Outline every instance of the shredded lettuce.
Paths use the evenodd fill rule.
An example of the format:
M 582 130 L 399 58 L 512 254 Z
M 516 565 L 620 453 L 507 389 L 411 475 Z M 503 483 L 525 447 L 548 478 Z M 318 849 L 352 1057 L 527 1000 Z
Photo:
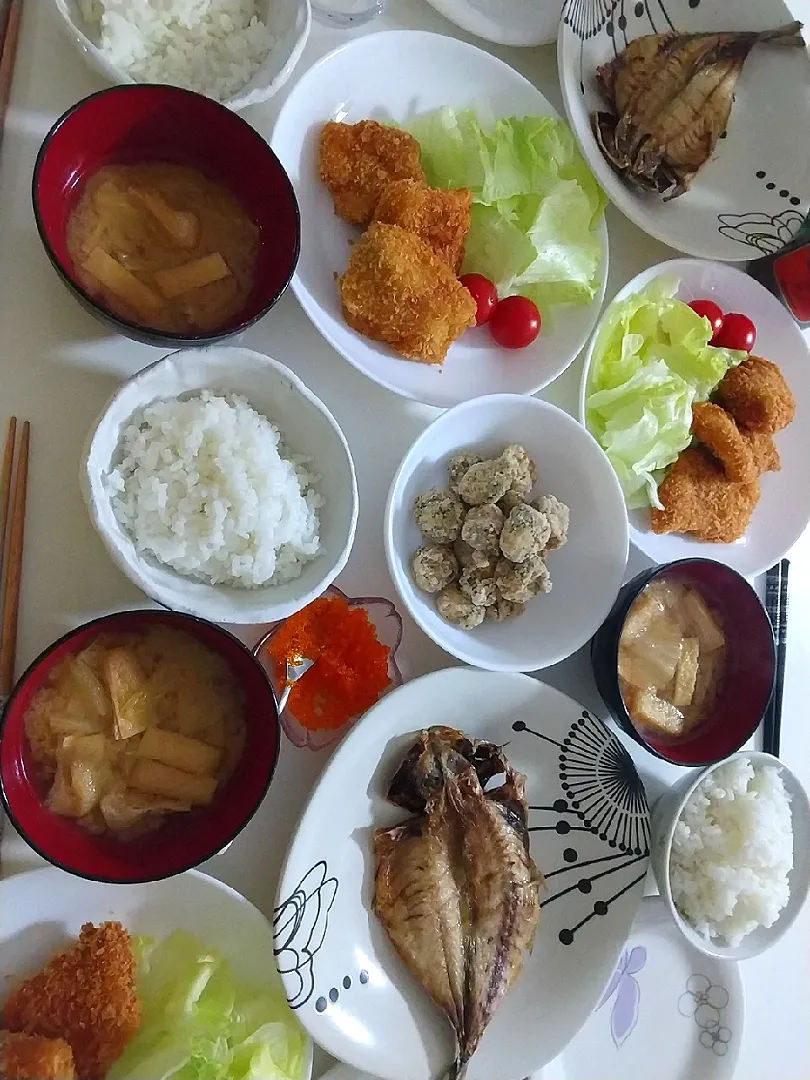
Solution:
M 729 369 L 745 359 L 746 353 L 709 346 L 712 330 L 709 322 L 675 297 L 680 282 L 670 275 L 662 275 L 644 289 L 609 307 L 594 346 L 586 391 L 586 426 L 603 447 L 618 476 L 629 508 L 661 505 L 656 492 L 664 471 L 691 442 L 692 403 L 707 399 Z
M 440 188 L 469 187 L 475 199 L 462 272 L 482 273 L 496 284 L 500 296 L 519 293 L 532 299 L 545 317 L 553 306 L 560 304 L 588 305 L 598 292 L 603 249 L 597 230 L 606 200 L 577 148 L 569 128 L 561 121 L 548 116 L 498 119 L 486 130 L 473 112 L 443 108 L 412 119 L 408 129 L 420 143 L 423 164 L 429 183 Z
M 142 1027 L 108 1075 L 108 1080 L 299 1080 L 302 1072 L 306 1046 L 304 1031 L 287 1004 L 280 983 L 277 991 L 243 985 L 234 979 L 227 961 L 184 931 L 176 931 L 160 943 L 144 938 L 136 939 L 135 946 L 139 964 L 138 990 L 143 1012 Z

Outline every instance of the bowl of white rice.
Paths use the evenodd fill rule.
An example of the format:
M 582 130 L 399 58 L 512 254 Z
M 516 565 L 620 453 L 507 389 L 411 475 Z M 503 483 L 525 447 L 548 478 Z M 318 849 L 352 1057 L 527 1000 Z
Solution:
M 301 56 L 309 34 L 311 21 L 310 0 L 51 0 L 60 22 L 69 37 L 92 67 L 113 83 L 165 83 L 205 94 L 235 110 L 266 101 L 285 84 Z
M 810 827 L 810 803 L 802 785 L 790 769 L 774 756 L 756 751 L 742 751 L 706 769 L 690 773 L 662 795 L 652 811 L 652 866 L 661 892 L 681 932 L 698 950 L 720 959 L 741 960 L 763 953 L 789 930 L 806 899 L 810 882 L 810 853 L 806 844 Z
M 88 440 L 81 467 L 81 488 L 93 523 L 115 563 L 150 598 L 171 609 L 227 624 L 258 624 L 284 619 L 319 596 L 346 565 L 356 531 L 358 498 L 354 466 L 346 438 L 326 406 L 290 370 L 271 358 L 243 348 L 221 346 L 173 353 L 136 374 L 110 399 Z

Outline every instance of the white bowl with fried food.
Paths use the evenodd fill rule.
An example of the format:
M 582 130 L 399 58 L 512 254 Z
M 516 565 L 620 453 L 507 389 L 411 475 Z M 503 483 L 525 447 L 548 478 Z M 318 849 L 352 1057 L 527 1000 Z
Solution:
M 742 536 L 732 542 L 703 540 L 686 532 L 653 533 L 650 508 L 630 510 L 630 541 L 654 562 L 665 563 L 691 557 L 708 558 L 727 564 L 748 579 L 761 574 L 788 553 L 810 523 L 810 487 L 804 482 L 810 450 L 810 356 L 804 337 L 786 308 L 756 280 L 739 270 L 723 264 L 694 259 L 678 259 L 652 266 L 625 285 L 606 308 L 587 350 L 580 389 L 579 416 L 587 427 L 586 398 L 595 343 L 613 304 L 627 299 L 661 276 L 673 276 L 681 282 L 676 297 L 687 303 L 697 299 L 712 299 L 724 313 L 739 312 L 749 316 L 757 329 L 752 359 L 731 370 L 729 380 L 712 397 L 727 407 L 740 424 L 747 419 L 763 419 L 765 427 L 775 428 L 771 435 L 758 433 L 754 457 L 761 475 L 754 478 L 752 490 L 741 484 L 725 487 L 728 471 L 737 479 L 751 479 L 735 471 L 738 436 L 726 420 L 712 423 L 717 410 L 702 405 L 693 422 L 693 432 L 703 421 L 702 443 L 722 440 L 714 449 L 726 458 L 726 468 L 714 467 L 715 457 L 693 447 L 681 455 L 675 487 L 677 498 L 693 499 L 698 527 L 721 536 L 737 515 L 752 515 Z M 795 411 L 785 408 L 769 385 L 764 386 L 768 415 L 755 417 L 744 410 L 763 406 L 744 389 L 735 403 L 735 391 L 755 369 L 757 383 L 782 382 L 772 365 L 776 364 L 795 401 Z M 719 492 L 718 484 L 723 484 L 721 514 L 710 505 Z
M 569 415 L 549 403 L 529 396 L 496 395 L 463 403 L 442 415 L 415 441 L 398 468 L 390 490 L 385 517 L 385 546 L 391 577 L 414 620 L 438 645 L 460 660 L 480 668 L 504 671 L 532 671 L 557 663 L 583 646 L 598 629 L 614 602 L 625 572 L 628 548 L 627 517 L 621 490 L 612 468 L 593 438 Z M 514 444 L 522 446 L 536 466 L 536 479 L 527 497 L 554 496 L 571 510 L 566 543 L 544 556 L 551 581 L 551 590 L 529 598 L 521 615 L 499 622 L 489 618 L 469 630 L 449 623 L 437 611 L 437 596 L 416 586 L 411 563 L 417 550 L 428 542 L 414 518 L 415 499 L 434 488 L 447 490 L 449 461 L 463 450 L 492 459 Z
M 292 286 L 307 315 L 326 339 L 343 357 L 375 382 L 404 397 L 444 408 L 478 396 L 496 393 L 534 393 L 559 376 L 581 351 L 598 316 L 607 272 L 607 232 L 601 216 L 592 231 L 602 250 L 598 290 L 589 305 L 556 305 L 533 344 L 511 351 L 497 346 L 486 326 L 472 327 L 473 308 L 448 279 L 453 272 L 440 274 L 418 243 L 396 245 L 383 229 L 373 252 L 383 280 L 366 272 L 364 298 L 345 322 L 337 279 L 345 273 L 353 248 L 371 214 L 361 191 L 379 159 L 389 179 L 402 185 L 377 208 L 383 225 L 411 227 L 418 216 L 426 215 L 439 224 L 440 246 L 453 264 L 460 246 L 454 225 L 465 215 L 456 191 L 432 193 L 430 206 L 420 206 L 407 182 L 420 179 L 419 158 L 405 131 L 380 132 L 379 125 L 406 125 L 410 119 L 446 106 L 456 110 L 473 109 L 483 125 L 505 117 L 559 117 L 552 105 L 529 81 L 493 56 L 459 40 L 426 32 L 396 31 L 359 37 L 316 63 L 293 88 L 279 114 L 270 142 L 293 183 L 300 206 L 302 229 L 301 252 Z M 334 201 L 319 175 L 319 147 L 326 124 L 330 169 L 344 178 L 336 203 L 346 220 L 336 215 Z M 370 152 L 363 167 L 350 169 L 339 129 L 374 120 L 355 132 Z M 370 331 L 424 361 L 405 359 L 390 345 L 363 335 Z M 401 275 L 402 287 L 394 294 L 385 286 Z M 443 363 L 436 362 L 454 337 Z

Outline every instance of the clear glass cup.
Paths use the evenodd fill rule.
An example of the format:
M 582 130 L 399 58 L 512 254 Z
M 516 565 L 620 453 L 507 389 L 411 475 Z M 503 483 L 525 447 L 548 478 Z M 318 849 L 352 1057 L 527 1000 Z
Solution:
M 331 27 L 349 29 L 366 23 L 382 13 L 386 0 L 312 0 L 312 14 L 320 22 Z

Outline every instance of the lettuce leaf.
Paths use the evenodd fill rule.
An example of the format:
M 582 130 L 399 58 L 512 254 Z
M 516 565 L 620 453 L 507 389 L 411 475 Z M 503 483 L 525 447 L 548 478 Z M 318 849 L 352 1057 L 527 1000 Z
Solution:
M 501 296 L 518 293 L 530 297 L 545 316 L 557 304 L 589 305 L 598 291 L 603 251 L 598 231 L 606 199 L 579 152 L 569 129 L 562 121 L 549 117 L 500 118 L 485 130 L 474 112 L 445 108 L 414 118 L 408 128 L 420 144 L 427 179 L 434 187 L 469 187 L 473 193 L 473 209 L 462 271 L 482 273 L 495 283 Z
M 247 986 L 236 981 L 226 960 L 184 931 L 176 931 L 160 943 L 141 937 L 134 942 L 139 962 L 138 990 L 143 1012 L 142 1027 L 108 1075 L 110 1080 L 298 1080 L 302 1072 L 306 1047 L 304 1032 L 288 1005 L 280 984 L 277 991 Z
M 692 402 L 706 400 L 727 372 L 746 358 L 746 353 L 709 346 L 712 331 L 709 322 L 675 297 L 680 281 L 664 274 L 639 292 L 609 307 L 594 345 L 585 398 L 587 428 L 601 444 L 617 473 L 629 508 L 661 505 L 656 492 L 664 471 L 691 442 Z

